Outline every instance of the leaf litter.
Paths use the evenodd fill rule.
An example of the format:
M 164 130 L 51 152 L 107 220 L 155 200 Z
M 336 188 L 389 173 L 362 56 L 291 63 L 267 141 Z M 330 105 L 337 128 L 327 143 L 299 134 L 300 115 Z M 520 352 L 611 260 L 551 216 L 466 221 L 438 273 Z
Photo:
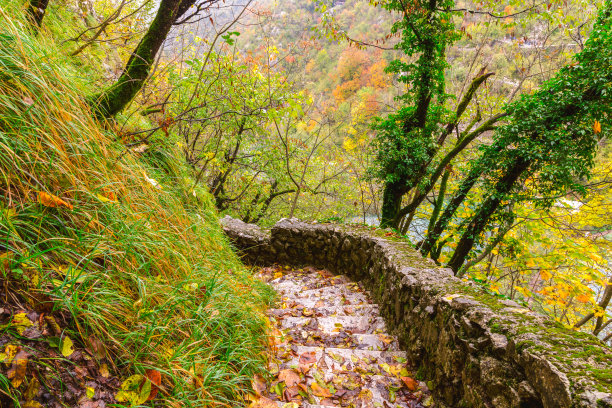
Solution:
M 253 394 L 249 396 L 251 408 L 291 408 L 324 406 L 350 408 L 413 408 L 436 407 L 430 391 L 425 383 L 416 379 L 404 352 L 400 351 L 397 340 L 387 333 L 377 305 L 372 303 L 368 293 L 357 283 L 352 282 L 344 276 L 336 276 L 325 270 L 317 270 L 313 268 L 295 269 L 287 267 L 275 266 L 260 269 L 259 278 L 268 283 L 280 294 L 277 306 L 267 312 L 268 321 L 270 353 L 269 357 L 268 378 L 258 375 L 252 381 Z
M 68 325 L 69 317 L 61 312 L 37 311 L 35 306 L 22 301 L 16 296 L 4 297 L 0 309 L 0 376 L 6 377 L 9 381 L 0 392 L 0 407 L 21 406 L 25 408 L 58 407 L 101 408 L 116 406 L 115 395 L 121 384 L 118 378 L 110 374 L 109 365 L 114 366 L 105 355 L 101 357 L 90 346 L 82 347 L 75 341 L 77 337 L 65 329 Z

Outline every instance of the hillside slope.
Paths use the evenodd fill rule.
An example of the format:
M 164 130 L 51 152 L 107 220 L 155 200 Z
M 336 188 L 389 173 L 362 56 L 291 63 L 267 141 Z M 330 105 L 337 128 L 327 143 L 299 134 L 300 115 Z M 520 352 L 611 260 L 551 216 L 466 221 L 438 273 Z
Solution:
M 93 120 L 83 99 L 85 93 L 78 74 L 84 70 L 74 65 L 47 36 L 33 37 L 19 16 L 23 13 L 0 5 L 0 234 L 2 305 L 0 312 L 0 394 L 4 403 L 51 406 L 63 402 L 68 392 L 52 385 L 61 375 L 49 369 L 57 358 L 76 365 L 76 354 L 85 355 L 91 370 L 117 376 L 126 392 L 134 384 L 140 395 L 127 392 L 118 398 L 128 407 L 155 395 L 142 393 L 152 385 L 143 376 L 162 377 L 157 399 L 164 399 L 164 406 L 192 406 L 231 405 L 262 365 L 264 322 L 261 312 L 269 293 L 252 279 L 233 252 L 218 225 L 217 214 L 206 190 L 194 187 L 189 171 L 173 158 L 177 154 L 171 146 L 160 145 L 143 153 L 134 151 L 120 143 L 111 123 L 106 130 Z M 72 394 L 81 403 L 100 397 L 85 383 Z M 33 358 L 37 344 L 56 350 L 57 357 L 45 359 Z

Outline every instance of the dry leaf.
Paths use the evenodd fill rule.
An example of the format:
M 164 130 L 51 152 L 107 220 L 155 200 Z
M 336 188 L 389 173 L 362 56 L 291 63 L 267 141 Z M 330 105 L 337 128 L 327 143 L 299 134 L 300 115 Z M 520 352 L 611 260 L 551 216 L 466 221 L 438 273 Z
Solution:
M 15 327 L 15 328 L 20 335 L 23 335 L 24 331 L 29 327 L 33 325 L 32 321 L 28 318 L 26 313 L 19 313 L 14 315 L 10 326 Z
M 298 367 L 299 365 L 299 370 L 303 373 L 307 373 L 314 364 L 316 361 L 316 354 L 313 350 L 312 352 L 306 352 L 299 356 Z
M 45 192 L 38 192 L 38 201 L 43 205 L 47 207 L 59 207 L 63 206 L 68 208 L 72 210 L 74 206 L 56 196 Z
M 267 385 L 265 380 L 261 375 L 257 374 L 256 373 L 252 381 L 252 387 L 255 392 L 257 396 L 262 396 L 262 394 L 266 389 L 266 385 Z
M 319 397 L 328 398 L 332 396 L 332 395 L 328 389 L 321 386 L 316 382 L 313 382 L 311 386 L 312 391 L 314 395 Z
M 109 366 L 105 363 L 100 366 L 100 370 L 99 371 L 101 376 L 105 378 L 108 378 L 110 375 L 108 367 Z
M 121 390 L 117 393 L 115 398 L 119 402 L 129 402 L 131 407 L 132 406 L 140 405 L 146 402 L 151 392 L 151 382 L 147 381 L 145 377 L 139 374 L 131 376 L 124 381 L 121 386 Z
M 251 408 L 278 408 L 278 407 L 274 401 L 268 398 L 264 397 L 260 397 L 254 401 L 248 406 Z
M 24 381 L 28 362 L 28 355 L 25 351 L 21 350 L 15 355 L 10 368 L 7 372 L 7 376 L 14 388 L 18 388 L 22 383 Z
M 417 390 L 419 386 L 417 381 L 412 378 L 408 377 L 401 377 L 402 382 L 403 382 L 410 391 L 415 391 Z
M 145 371 L 146 378 L 151 382 L 151 391 L 147 401 L 153 400 L 157 395 L 159 391 L 159 387 L 161 386 L 161 373 L 158 371 L 153 369 L 149 369 Z
M 278 376 L 278 379 L 285 382 L 286 387 L 293 387 L 293 386 L 298 384 L 301 380 L 299 374 L 295 371 L 291 369 L 283 369 L 285 370 L 281 370 Z

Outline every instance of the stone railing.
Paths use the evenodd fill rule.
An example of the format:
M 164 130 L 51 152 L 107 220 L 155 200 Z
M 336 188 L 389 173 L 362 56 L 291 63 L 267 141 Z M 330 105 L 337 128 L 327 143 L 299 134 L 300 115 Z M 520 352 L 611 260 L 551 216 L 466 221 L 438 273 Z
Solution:
M 310 265 L 346 275 L 363 283 L 378 304 L 389 330 L 399 338 L 402 349 L 408 353 L 420 378 L 430 381 L 440 407 L 612 407 L 612 351 L 593 336 L 565 329 L 559 324 L 512 301 L 504 300 L 482 293 L 477 286 L 456 278 L 449 269 L 436 267 L 430 260 L 424 259 L 405 242 L 396 242 L 366 228 L 327 224 L 310 224 L 293 220 L 281 220 L 269 232 L 226 216 L 222 223 L 224 229 L 247 263 L 261 265 L 276 263 L 298 266 Z

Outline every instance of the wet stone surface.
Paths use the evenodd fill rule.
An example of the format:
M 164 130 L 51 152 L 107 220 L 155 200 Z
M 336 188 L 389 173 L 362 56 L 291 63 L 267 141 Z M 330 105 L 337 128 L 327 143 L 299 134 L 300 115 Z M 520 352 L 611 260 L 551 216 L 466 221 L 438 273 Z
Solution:
M 384 322 L 379 315 L 378 306 L 371 301 L 368 293 L 357 284 L 342 276 L 335 276 L 324 270 L 271 267 L 261 269 L 260 277 L 271 285 L 279 294 L 276 306 L 268 311 L 271 335 L 270 361 L 269 366 L 270 378 L 256 377 L 253 382 L 255 395 L 251 407 L 310 407 L 329 406 L 362 408 L 369 407 L 435 407 L 433 400 L 425 383 L 417 380 L 405 353 L 400 350 L 396 339 L 387 334 Z

